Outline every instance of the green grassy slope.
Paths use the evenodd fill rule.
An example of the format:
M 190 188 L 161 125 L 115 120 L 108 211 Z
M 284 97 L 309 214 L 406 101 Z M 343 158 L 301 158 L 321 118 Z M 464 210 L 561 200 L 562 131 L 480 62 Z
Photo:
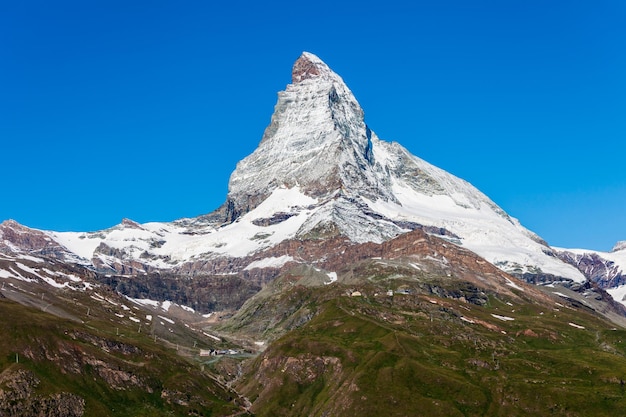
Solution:
M 626 378 L 626 332 L 581 308 L 570 307 L 563 299 L 542 304 L 523 297 L 513 300 L 490 294 L 485 305 L 476 305 L 452 298 L 443 298 L 417 291 L 388 297 L 381 286 L 361 286 L 363 297 L 326 297 L 326 292 L 342 290 L 345 295 L 355 286 L 342 288 L 335 284 L 327 287 L 307 288 L 297 286 L 289 291 L 305 302 L 313 317 L 308 323 L 285 334 L 248 366 L 247 376 L 239 382 L 239 388 L 253 403 L 253 410 L 260 416 L 512 416 L 521 415 L 612 416 L 626 414 L 626 395 L 623 382 Z M 402 282 L 396 279 L 392 284 L 397 288 L 402 287 Z
M 89 320 L 82 322 L 60 318 L 37 309 L 26 307 L 4 298 L 0 299 L 0 415 L 35 415 L 33 410 L 46 409 L 49 416 L 83 415 L 88 416 L 221 416 L 244 413 L 236 394 L 220 385 L 208 374 L 201 371 L 199 366 L 179 356 L 175 350 L 155 342 L 154 336 L 112 321 L 116 316 L 106 314 L 94 304 Z M 66 310 L 71 311 L 73 307 L 68 305 Z

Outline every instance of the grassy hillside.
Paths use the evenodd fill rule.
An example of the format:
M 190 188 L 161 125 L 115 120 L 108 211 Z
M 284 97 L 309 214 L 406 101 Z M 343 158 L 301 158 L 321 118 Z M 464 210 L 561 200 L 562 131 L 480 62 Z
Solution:
M 384 284 L 395 288 L 394 296 L 388 296 L 383 285 L 308 287 L 296 286 L 281 297 L 297 294 L 300 311 L 304 307 L 311 312 L 312 318 L 308 323 L 289 332 L 275 342 L 247 368 L 247 376 L 239 382 L 239 390 L 253 401 L 253 411 L 260 416 L 512 416 L 521 415 L 612 416 L 626 414 L 626 333 L 580 307 L 569 305 L 566 300 L 538 302 L 524 298 L 523 291 L 514 290 L 521 296 L 515 299 L 488 294 L 484 305 L 468 303 L 465 298 L 441 297 L 422 291 L 412 282 L 395 279 Z M 342 292 L 345 296 L 329 297 L 324 294 Z M 356 289 L 360 290 L 361 296 L 347 296 Z
M 92 316 L 84 322 L 60 318 L 38 309 L 23 306 L 5 298 L 0 298 L 0 404 L 0 415 L 7 416 L 45 415 L 50 416 L 189 416 L 222 416 L 244 413 L 236 394 L 220 385 L 208 374 L 201 371 L 200 366 L 182 358 L 175 350 L 156 343 L 154 336 L 112 321 L 113 315 L 108 316 L 94 305 Z

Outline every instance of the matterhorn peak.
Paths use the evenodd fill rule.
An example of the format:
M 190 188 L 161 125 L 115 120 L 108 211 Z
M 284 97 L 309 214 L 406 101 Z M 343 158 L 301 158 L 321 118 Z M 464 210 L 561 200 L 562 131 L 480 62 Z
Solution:
M 278 100 L 270 122 L 257 149 L 238 164 L 230 179 L 229 188 L 227 220 L 232 220 L 253 209 L 279 187 L 293 188 L 297 185 L 306 196 L 318 198 L 327 197 L 341 192 L 369 196 L 373 199 L 381 197 L 388 200 L 391 196 L 382 182 L 383 178 L 375 174 L 376 166 L 372 150 L 373 142 L 377 140 L 365 123 L 362 109 L 343 80 L 315 55 L 305 52 L 295 61 L 292 72 L 292 84 L 287 85 L 285 90 L 278 93 Z
M 296 84 L 304 80 L 319 77 L 325 77 L 327 78 L 333 74 L 332 70 L 319 58 L 314 54 L 307 52 L 303 52 L 301 56 L 295 61 L 292 71 L 292 83 Z
M 415 229 L 437 235 L 478 254 L 502 269 L 517 274 L 541 274 L 542 280 L 550 276 L 585 281 L 580 271 L 558 259 L 547 245 L 469 183 L 416 157 L 398 143 L 381 141 L 365 123 L 363 110 L 341 77 L 315 55 L 305 52 L 294 62 L 291 82 L 280 92 L 270 122 L 255 151 L 239 162 L 230 179 L 228 195 L 224 206 L 204 216 L 172 222 L 139 224 L 129 219 L 109 229 L 91 233 L 39 231 L 25 228 L 11 220 L 0 223 L 0 255 L 26 253 L 91 266 L 98 271 L 132 274 L 163 270 L 187 274 L 203 273 L 218 274 L 245 273 L 260 266 L 260 260 L 268 259 L 268 266 L 298 261 L 282 249 L 295 247 L 286 242 L 323 242 L 330 238 L 346 243 L 383 242 Z M 445 258 L 439 260 L 444 268 L 450 260 Z M 620 243 L 615 250 L 625 248 Z
M 413 229 L 420 228 L 443 236 L 474 251 L 504 269 L 517 271 L 536 270 L 539 264 L 543 273 L 580 279 L 582 275 L 572 267 L 546 254 L 549 250 L 541 239 L 520 225 L 486 196 L 470 184 L 414 156 L 399 144 L 380 140 L 365 122 L 363 110 L 341 77 L 315 55 L 305 52 L 295 62 L 292 71 L 292 83 L 280 92 L 270 121 L 256 150 L 238 163 L 230 178 L 227 200 L 215 219 L 227 223 L 221 226 L 225 231 L 247 225 L 257 232 L 247 240 L 269 244 L 282 238 L 315 239 L 340 236 L 354 242 L 382 242 Z

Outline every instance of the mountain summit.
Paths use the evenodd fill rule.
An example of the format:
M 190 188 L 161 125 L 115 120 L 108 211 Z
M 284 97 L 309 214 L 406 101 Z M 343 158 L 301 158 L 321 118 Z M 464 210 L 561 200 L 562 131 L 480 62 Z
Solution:
M 397 143 L 380 140 L 365 122 L 363 110 L 343 80 L 315 55 L 305 52 L 296 60 L 292 70 L 292 83 L 279 93 L 274 112 L 257 149 L 238 164 L 231 176 L 225 204 L 216 212 L 194 219 L 183 219 L 169 223 L 150 223 L 139 225 L 128 220 L 107 230 L 92 233 L 46 232 L 52 243 L 61 246 L 54 251 L 59 257 L 93 266 L 98 271 L 131 274 L 168 270 L 178 273 L 242 274 L 260 266 L 276 268 L 287 262 L 297 262 L 296 256 L 271 254 L 273 249 L 289 241 L 313 241 L 336 238 L 353 243 L 381 243 L 418 228 L 473 251 L 508 273 L 544 281 L 562 280 L 580 282 L 586 279 L 576 268 L 555 257 L 551 248 L 537 236 L 522 226 L 472 185 L 418 158 Z M 5 236 L 19 236 L 11 231 L 16 225 L 7 225 Z M 4 245 L 14 249 L 21 246 L 18 240 Z M 260 262 L 266 256 L 274 261 Z
M 286 189 L 296 190 L 317 203 L 309 205 L 308 217 L 295 234 L 299 237 L 335 234 L 343 235 L 355 242 L 381 242 L 416 228 L 426 228 L 464 245 L 510 272 L 525 273 L 530 271 L 578 280 L 584 279 L 578 271 L 551 256 L 551 251 L 543 241 L 508 215 L 487 197 L 468 183 L 412 155 L 399 144 L 382 141 L 366 124 L 363 111 L 353 94 L 340 77 L 315 55 L 305 52 L 296 61 L 292 70 L 292 83 L 279 93 L 274 113 L 257 149 L 238 164 L 230 179 L 227 203 L 227 221 L 233 221 L 252 211 L 277 190 Z M 296 212 L 283 207 L 282 211 Z M 295 200 L 290 207 L 298 207 Z
M 333 77 L 339 78 L 323 61 L 313 54 L 308 52 L 303 52 L 301 56 L 296 61 L 292 69 L 292 83 L 295 84 L 307 79 L 319 77 L 324 77 L 328 78 Z
M 238 164 L 230 179 L 228 199 L 233 210 L 230 217 L 234 219 L 252 209 L 279 187 L 292 188 L 298 186 L 307 195 L 317 198 L 327 198 L 340 192 L 349 195 L 362 195 L 374 199 L 392 200 L 393 196 L 389 191 L 388 179 L 374 159 L 372 151 L 372 133 L 364 122 L 363 111 L 352 93 L 340 77 L 314 55 L 304 52 L 294 65 L 292 75 L 293 83 L 287 86 L 286 90 L 279 93 L 274 113 L 258 148 Z

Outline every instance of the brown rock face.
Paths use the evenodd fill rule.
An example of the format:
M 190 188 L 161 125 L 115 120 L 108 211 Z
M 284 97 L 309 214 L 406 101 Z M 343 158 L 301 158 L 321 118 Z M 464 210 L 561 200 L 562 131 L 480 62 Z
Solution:
M 263 257 L 288 255 L 302 263 L 306 263 L 330 271 L 336 271 L 340 276 L 358 268 L 358 262 L 374 259 L 393 260 L 404 259 L 421 264 L 424 268 L 444 274 L 471 284 L 480 289 L 508 296 L 514 299 L 520 297 L 511 290 L 515 288 L 521 288 L 523 292 L 537 300 L 548 300 L 547 296 L 533 286 L 519 280 L 505 273 L 487 261 L 470 251 L 419 230 L 413 230 L 381 244 L 371 243 L 355 244 L 342 237 L 317 240 L 291 240 L 283 242 L 256 256 Z M 292 263 L 287 263 L 280 269 L 273 270 L 274 277 L 294 266 Z
M 65 392 L 58 393 L 45 396 L 35 394 L 35 388 L 40 384 L 40 380 L 30 371 L 20 369 L 15 371 L 10 370 L 4 371 L 0 377 L 0 415 L 9 417 L 26 416 L 73 417 L 80 417 L 84 415 L 85 407 L 85 403 L 84 399 L 74 394 Z
M 311 61 L 306 54 L 302 54 L 295 63 L 292 70 L 292 82 L 294 84 L 306 79 L 313 78 L 321 74 L 316 64 Z
M 566 250 L 558 253 L 558 257 L 565 262 L 570 264 L 582 272 L 588 279 L 596 284 L 602 289 L 617 287 L 626 283 L 626 275 L 623 274 L 620 267 L 612 261 L 603 258 L 595 253 L 577 254 Z
M 50 244 L 51 244 L 50 239 L 40 232 L 35 230 L 29 229 L 12 220 L 8 220 L 0 224 L 0 236 L 2 239 L 4 244 L 11 244 L 27 250 L 38 250 L 43 248 Z
M 67 251 L 42 231 L 23 226 L 12 220 L 8 220 L 0 223 L 0 252 L 4 252 L 11 253 L 17 249 L 26 252 L 54 258 L 62 258 Z

